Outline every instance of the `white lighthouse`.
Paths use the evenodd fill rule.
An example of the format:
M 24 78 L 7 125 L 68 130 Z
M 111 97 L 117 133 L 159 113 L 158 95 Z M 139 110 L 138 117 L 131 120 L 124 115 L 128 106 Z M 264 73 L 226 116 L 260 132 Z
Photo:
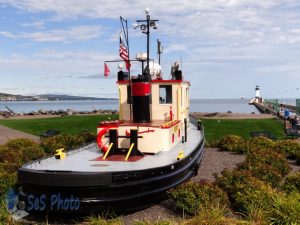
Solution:
M 255 98 L 258 99 L 260 98 L 260 89 L 258 85 L 257 85 L 255 89 Z
M 264 102 L 262 101 L 264 101 L 260 95 L 260 89 L 258 85 L 256 85 L 255 90 L 255 98 L 252 98 L 249 103 L 249 104 L 262 103 Z

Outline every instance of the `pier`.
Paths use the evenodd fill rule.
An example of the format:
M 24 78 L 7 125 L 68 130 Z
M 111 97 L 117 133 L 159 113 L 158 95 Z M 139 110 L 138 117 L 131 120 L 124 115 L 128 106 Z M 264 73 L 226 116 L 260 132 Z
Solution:
M 251 99 L 249 103 L 250 104 L 255 106 L 261 113 L 265 113 L 274 115 L 281 119 L 283 119 L 285 118 L 284 111 L 282 110 L 286 109 L 290 111 L 288 112 L 295 114 L 299 113 L 299 108 L 297 111 L 297 106 L 280 103 L 279 104 L 278 99 L 272 100 L 267 100 L 263 99 L 260 95 L 260 89 L 258 85 L 257 85 L 255 89 L 255 98 Z
M 259 112 L 264 113 L 271 114 L 277 116 L 278 116 L 278 112 L 273 109 L 274 108 L 267 107 L 262 103 L 255 102 L 251 103 L 257 108 Z
M 300 129 L 299 122 L 297 118 L 297 114 L 299 114 L 300 110 L 300 100 L 296 98 L 296 106 L 285 104 L 280 103 L 279 104 L 278 99 L 272 100 L 264 100 L 260 95 L 260 90 L 259 86 L 256 86 L 255 91 L 255 98 L 251 99 L 249 103 L 249 104 L 253 105 L 257 108 L 259 112 L 266 114 L 270 114 L 276 116 L 278 119 L 283 120 L 285 133 L 288 138 L 299 138 L 300 136 L 300 132 L 299 134 Z

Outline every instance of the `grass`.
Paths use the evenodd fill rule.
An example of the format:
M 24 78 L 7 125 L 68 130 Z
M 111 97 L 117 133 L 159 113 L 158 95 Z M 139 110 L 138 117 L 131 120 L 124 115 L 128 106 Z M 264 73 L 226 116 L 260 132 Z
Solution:
M 81 130 L 86 130 L 95 134 L 97 125 L 101 121 L 110 119 L 114 120 L 118 118 L 118 115 L 91 115 L 87 116 L 68 116 L 52 118 L 34 119 L 27 119 L 22 120 L 18 119 L 6 120 L 0 120 L 0 124 L 8 127 L 26 132 L 35 135 L 39 135 L 49 129 L 55 129 L 60 130 L 61 134 L 78 134 Z M 277 119 L 244 119 L 238 120 L 220 119 L 222 120 L 214 119 L 201 119 L 204 125 L 206 140 L 209 141 L 217 139 L 230 134 L 238 135 L 244 138 L 250 138 L 250 131 L 269 131 L 279 139 L 284 138 L 284 131 L 283 126 Z
M 99 122 L 105 120 L 110 120 L 108 119 L 114 120 L 118 118 L 118 115 L 90 115 L 88 116 L 68 116 L 51 118 L 35 119 L 20 119 L 4 120 L 0 120 L 0 124 L 8 127 L 38 136 L 42 133 L 49 129 L 53 129 L 60 130 L 60 134 L 79 134 L 82 130 L 86 130 L 92 133 L 96 134 L 96 128 Z
M 237 120 L 223 119 L 217 120 L 219 119 L 201 119 L 202 122 L 205 128 L 205 137 L 208 142 L 212 140 L 219 139 L 224 136 L 231 134 L 240 136 L 244 138 L 250 138 L 250 131 L 268 131 L 272 133 L 278 139 L 284 139 L 284 131 L 283 124 L 273 117 L 272 119 L 243 119 Z

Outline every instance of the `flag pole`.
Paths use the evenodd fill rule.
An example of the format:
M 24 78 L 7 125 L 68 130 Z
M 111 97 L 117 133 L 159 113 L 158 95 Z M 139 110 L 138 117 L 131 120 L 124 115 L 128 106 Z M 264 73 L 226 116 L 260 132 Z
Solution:
M 120 19 L 124 36 L 126 41 L 128 56 L 129 64 L 131 60 L 130 59 L 130 51 L 129 44 L 128 29 L 128 25 L 127 20 L 126 20 L 121 16 L 120 15 Z M 131 66 L 129 66 L 128 74 L 129 80 L 129 86 L 130 92 L 130 96 L 126 96 L 129 97 L 130 97 L 130 104 L 129 102 L 130 110 L 130 121 L 132 121 L 132 101 L 131 84 Z M 126 26 L 124 28 L 124 22 Z

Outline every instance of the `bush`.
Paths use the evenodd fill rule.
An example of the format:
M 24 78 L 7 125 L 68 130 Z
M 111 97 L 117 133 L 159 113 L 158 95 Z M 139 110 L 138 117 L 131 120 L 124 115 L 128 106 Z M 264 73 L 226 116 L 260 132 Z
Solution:
M 250 152 L 254 150 L 261 149 L 273 149 L 275 145 L 275 142 L 265 137 L 263 137 L 259 136 L 261 137 L 257 137 L 251 138 L 247 143 L 246 145 L 246 149 L 249 153 Z
M 70 135 L 58 135 L 56 136 L 43 139 L 40 145 L 47 153 L 53 154 L 55 153 L 57 149 L 63 148 L 66 150 L 67 150 L 83 145 L 85 142 L 86 144 L 85 139 L 83 136 L 79 135 L 72 136 Z
M 0 224 L 2 225 L 6 224 L 4 225 L 15 225 L 20 224 L 14 221 L 14 220 L 9 213 L 6 208 L 6 204 L 4 199 L 2 198 L 0 198 Z
M 292 174 L 287 176 L 283 185 L 282 184 L 282 189 L 286 191 L 288 193 L 295 191 L 296 191 L 300 192 L 300 172 L 296 172 L 298 173 Z
M 283 193 L 279 193 L 275 195 L 273 195 L 270 204 L 266 210 L 266 212 L 268 216 L 268 221 L 272 224 L 280 224 L 285 225 L 296 224 L 300 224 L 300 193 L 294 192 L 288 195 Z
M 198 211 L 200 207 L 219 206 L 225 206 L 229 205 L 228 197 L 225 192 L 224 192 L 219 188 L 215 185 L 209 182 L 203 182 L 198 183 L 192 182 L 185 183 L 170 191 L 168 193 L 171 198 L 175 203 L 176 208 L 181 210 L 190 215 L 195 215 Z
M 234 200 L 235 196 L 236 193 L 240 191 L 240 189 L 244 187 L 244 185 L 246 185 L 250 179 L 253 179 L 252 174 L 250 171 L 244 170 L 234 169 L 232 170 L 224 169 L 219 176 L 215 174 L 216 182 L 217 185 L 221 188 L 227 192 L 231 200 Z
M 244 163 L 239 166 L 239 169 L 242 170 L 247 170 L 251 172 L 251 175 L 267 183 L 273 187 L 279 187 L 281 182 L 282 182 L 283 178 L 280 171 L 272 166 L 264 163 L 259 162 L 259 163 L 254 164 L 248 163 Z
M 227 217 L 226 216 L 227 209 L 214 206 L 216 207 L 201 208 L 201 213 L 198 214 L 192 218 L 188 220 L 184 221 L 183 225 L 250 225 L 250 223 L 249 222 Z
M 123 223 L 124 222 L 120 219 L 122 218 L 117 218 L 107 219 L 99 215 L 97 216 L 89 216 L 83 224 L 92 225 L 122 225 Z
M 296 164 L 299 165 L 300 165 L 300 153 L 299 151 L 296 155 Z
M 216 182 L 218 185 L 228 192 L 234 207 L 237 211 L 255 224 L 300 224 L 300 193 L 296 192 L 292 192 L 291 194 L 286 194 L 271 188 L 268 184 L 251 176 L 250 171 L 234 169 L 230 171 L 226 170 L 222 172 L 222 176 L 217 177 Z
M 264 182 L 257 179 L 250 179 L 247 183 L 246 185 L 242 185 L 242 186 L 238 192 L 234 195 L 235 206 L 238 211 L 245 214 L 248 214 L 250 208 L 254 205 L 264 210 L 268 208 L 270 204 L 272 196 L 276 195 L 276 191 Z
M 83 137 L 85 143 L 89 143 L 95 141 L 97 136 L 94 134 L 88 131 L 84 130 L 82 131 L 81 131 L 79 135 L 82 137 Z
M 239 136 L 233 135 L 229 135 L 222 137 L 219 142 L 219 148 L 220 148 L 225 151 L 237 152 L 238 153 L 243 153 L 245 149 L 245 142 L 243 138 Z
M 238 200 L 245 206 L 245 210 L 241 214 L 245 215 L 248 220 L 255 222 L 255 224 L 299 224 L 300 222 L 300 194 L 295 192 L 289 195 L 270 189 L 266 187 L 262 186 L 253 191 L 249 191 L 247 190 L 238 194 L 239 196 Z
M 23 164 L 40 158 L 44 156 L 44 152 L 40 146 L 29 139 L 16 139 L 10 141 L 4 145 L 0 146 L 0 163 L 6 164 L 6 168 L 9 168 L 8 171 L 13 172 L 23 165 Z
M 272 168 L 273 169 L 279 172 L 283 176 L 287 175 L 290 170 L 290 167 L 288 162 L 284 154 L 274 151 L 266 149 L 257 149 L 249 152 L 248 153 L 246 158 L 246 162 L 250 163 L 253 166 L 260 165 L 258 164 L 263 164 L 270 165 Z
M 0 196 L 1 196 L 6 193 L 8 189 L 14 186 L 17 180 L 17 173 L 15 169 L 14 172 L 7 172 L 4 168 L 4 164 L 0 164 Z
M 207 140 L 205 140 L 205 147 L 219 148 L 219 140 L 217 139 L 213 139 L 209 141 Z
M 172 221 L 166 220 L 150 221 L 142 221 L 136 220 L 138 221 L 134 221 L 131 225 L 174 225 L 179 223 L 175 223 Z
M 297 142 L 293 140 L 280 140 L 282 141 L 277 141 L 275 145 L 275 149 L 280 152 L 285 153 L 288 158 L 295 159 L 297 154 L 300 153 L 300 144 Z

